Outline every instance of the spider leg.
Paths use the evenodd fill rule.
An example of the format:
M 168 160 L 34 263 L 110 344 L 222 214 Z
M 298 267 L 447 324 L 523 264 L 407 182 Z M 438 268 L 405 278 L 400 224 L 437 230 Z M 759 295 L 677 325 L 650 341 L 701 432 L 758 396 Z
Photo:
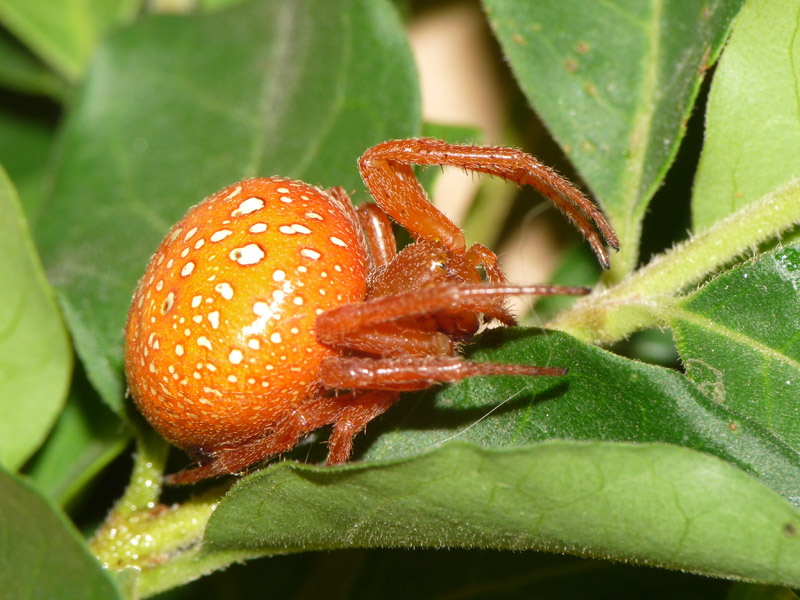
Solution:
M 470 377 L 484 375 L 560 376 L 568 373 L 566 368 L 493 363 L 486 362 L 477 363 L 450 356 L 406 356 L 387 358 L 333 357 L 323 360 L 320 371 L 320 381 L 327 387 L 347 389 L 409 391 L 426 389 L 435 383 L 454 382 Z
M 386 411 L 397 399 L 400 394 L 384 391 L 359 391 L 330 396 L 323 395 L 314 397 L 301 407 L 277 422 L 273 428 L 262 436 L 234 447 L 218 449 L 206 454 L 200 466 L 186 469 L 166 477 L 165 482 L 169 485 L 186 485 L 212 477 L 237 473 L 258 462 L 294 448 L 302 435 L 329 424 L 335 424 L 329 440 L 329 451 L 328 464 L 337 464 L 345 462 L 349 456 L 353 437 L 364 428 L 369 421 Z
M 361 223 L 373 261 L 373 267 L 380 268 L 386 266 L 397 254 L 396 242 L 391 227 L 391 223 L 386 213 L 373 203 L 366 203 L 355 209 Z
M 474 244 L 466 251 L 466 258 L 476 266 L 483 263 L 489 281 L 494 285 L 506 285 L 508 281 L 498 262 L 497 255 L 488 248 L 480 244 Z
M 417 356 L 448 355 L 453 352 L 454 345 L 449 336 L 443 332 L 415 329 L 390 322 L 388 323 L 379 323 L 367 328 L 349 332 L 343 336 L 333 345 L 340 350 L 353 350 L 369 354 L 387 357 L 394 356 Z
M 458 228 L 428 202 L 425 194 L 413 174 L 410 164 L 452 166 L 496 176 L 523 185 L 529 185 L 550 199 L 555 205 L 582 233 L 605 268 L 609 268 L 609 259 L 602 240 L 615 249 L 619 248 L 618 238 L 598 208 L 576 188 L 556 172 L 530 155 L 516 149 L 453 144 L 429 138 L 418 139 L 387 141 L 367 150 L 358 162 L 362 178 L 376 201 L 386 212 L 410 231 L 415 237 L 441 241 L 453 252 L 463 252 L 465 245 L 463 236 Z
M 321 343 L 335 346 L 345 341 L 349 333 L 364 330 L 370 327 L 405 317 L 422 316 L 440 311 L 484 313 L 494 318 L 502 319 L 507 317 L 507 313 L 500 310 L 494 300 L 510 295 L 522 294 L 527 295 L 584 295 L 590 292 L 589 288 L 551 285 L 515 286 L 491 286 L 451 284 L 436 286 L 368 300 L 364 302 L 344 305 L 322 313 L 316 318 L 316 335 Z
M 369 422 L 383 413 L 398 399 L 399 394 L 391 391 L 371 391 L 352 394 L 345 407 L 338 416 L 334 424 L 333 430 L 328 440 L 329 452 L 326 464 L 330 465 L 341 464 L 347 461 L 351 453 L 353 437 L 364 429 Z

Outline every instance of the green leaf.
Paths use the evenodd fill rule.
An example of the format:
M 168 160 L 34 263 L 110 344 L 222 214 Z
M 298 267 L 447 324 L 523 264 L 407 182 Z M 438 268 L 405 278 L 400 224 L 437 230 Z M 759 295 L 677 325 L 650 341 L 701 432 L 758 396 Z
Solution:
M 90 553 L 72 524 L 27 483 L 0 470 L 0 587 L 5 598 L 57 598 L 61 600 L 110 600 L 121 596 L 107 573 Z
M 0 281 L 6 282 L 0 287 L 0 439 L 0 464 L 11 470 L 17 470 L 43 441 L 61 409 L 67 393 L 72 365 L 72 355 L 66 331 L 54 302 L 51 289 L 46 281 L 15 192 L 4 171 L 0 168 L 0 276 Z
M 28 96 L 8 93 L 0 93 L 0 161 L 17 189 L 22 207 L 29 222 L 35 223 L 43 200 L 48 162 L 54 142 L 58 112 L 54 105 L 47 100 Z
M 721 275 L 684 299 L 674 308 L 671 324 L 687 374 L 717 402 L 734 410 L 750 421 L 758 423 L 796 449 L 800 449 L 800 420 L 796 417 L 800 406 L 800 306 L 797 299 L 800 288 L 800 245 L 793 245 L 763 255 Z
M 43 214 L 37 236 L 51 280 L 55 282 L 80 355 L 93 384 L 113 409 L 122 413 L 122 331 L 132 292 L 149 258 L 170 226 L 192 205 L 226 185 L 246 177 L 281 174 L 324 186 L 341 185 L 351 191 L 358 186 L 357 158 L 368 146 L 388 138 L 416 135 L 422 126 L 413 60 L 395 13 L 386 2 L 355 0 L 334 3 L 312 0 L 296 2 L 258 2 L 208 16 L 148 18 L 113 38 L 99 52 L 65 128 L 52 201 Z
M 566 0 L 555 2 L 516 2 L 512 0 L 484 0 L 489 18 L 524 93 L 577 168 L 586 184 L 600 201 L 620 236 L 621 251 L 611 269 L 616 280 L 636 266 L 641 222 L 649 202 L 676 153 L 703 74 L 714 61 L 743 0 L 627 2 L 609 3 Z
M 133 18 L 140 7 L 142 0 L 60 0 L 56 2 L 45 0 L 0 0 L 0 22 L 12 32 L 46 63 L 68 80 L 75 81 L 81 76 L 91 55 L 100 39 L 114 27 Z
M 129 445 L 132 437 L 129 430 L 102 402 L 98 395 L 90 386 L 82 373 L 78 372 L 73 379 L 72 389 L 64 409 L 43 446 L 26 465 L 25 472 L 42 492 L 62 507 L 70 507 L 94 477 Z
M 410 461 L 323 469 L 285 462 L 239 482 L 211 516 L 206 535 L 206 552 L 236 548 L 274 552 L 303 549 L 378 546 L 464 546 L 512 549 L 530 548 L 644 562 L 721 576 L 736 576 L 783 584 L 800 584 L 800 515 L 784 500 L 738 470 L 713 457 L 672 446 L 561 442 L 556 441 L 518 450 L 488 451 L 455 443 Z
M 63 98 L 66 94 L 66 84 L 16 40 L 5 30 L 0 29 L 0 81 L 4 86 L 24 93 L 41 94 L 57 99 Z
M 749 0 L 737 21 L 733 33 L 715 74 L 708 101 L 705 143 L 697 173 L 692 205 L 694 230 L 699 231 L 752 202 L 800 174 L 800 123 L 798 119 L 798 102 L 800 71 L 800 6 L 793 0 Z
M 492 448 L 519 447 L 550 439 L 662 442 L 685 446 L 716 455 L 739 466 L 790 500 L 800 497 L 800 454 L 781 440 L 704 393 L 678 372 L 619 357 L 560 333 L 518 329 L 494 331 L 478 342 L 482 349 L 471 348 L 470 360 L 570 367 L 569 375 L 562 378 L 525 378 L 491 377 L 472 378 L 434 391 L 405 397 L 379 421 L 370 425 L 364 453 L 355 457 L 373 460 L 413 456 L 454 439 Z

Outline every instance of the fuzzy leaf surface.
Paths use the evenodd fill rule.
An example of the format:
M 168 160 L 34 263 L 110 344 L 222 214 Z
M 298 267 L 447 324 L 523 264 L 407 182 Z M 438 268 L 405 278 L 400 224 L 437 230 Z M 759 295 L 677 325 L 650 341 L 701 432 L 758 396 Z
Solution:
M 336 468 L 316 468 L 284 462 L 239 482 L 211 516 L 206 535 L 206 552 L 259 548 L 267 552 L 380 546 L 435 547 L 457 546 L 510 549 L 537 549 L 637 561 L 721 576 L 741 576 L 767 582 L 797 585 L 800 580 L 800 516 L 790 504 L 728 463 L 684 448 L 657 444 L 637 445 L 554 441 L 527 448 L 492 451 L 455 443 L 411 460 Z
M 756 423 L 750 423 L 734 410 L 718 402 L 682 375 L 672 370 L 625 359 L 557 332 L 519 329 L 493 331 L 480 340 L 481 350 L 471 348 L 470 360 L 570 367 L 569 375 L 559 378 L 484 377 L 468 379 L 435 391 L 407 396 L 368 429 L 368 435 L 357 446 L 361 458 L 372 460 L 414 456 L 454 439 L 492 448 L 520 447 L 551 439 L 595 441 L 661 442 L 685 446 L 715 455 L 739 466 L 785 497 L 794 498 L 800 490 L 800 454 L 775 434 Z
M 671 322 L 677 345 L 688 375 L 717 403 L 739 413 L 750 422 L 757 423 L 796 450 L 800 448 L 800 304 L 800 245 L 796 244 L 760 256 L 721 275 L 688 296 L 673 310 Z

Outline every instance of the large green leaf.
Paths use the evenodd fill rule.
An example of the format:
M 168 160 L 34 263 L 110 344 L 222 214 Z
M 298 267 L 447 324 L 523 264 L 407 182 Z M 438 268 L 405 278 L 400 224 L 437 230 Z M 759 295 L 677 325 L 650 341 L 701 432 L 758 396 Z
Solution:
M 489 451 L 454 443 L 417 459 L 378 465 L 323 469 L 283 463 L 239 482 L 211 516 L 206 535 L 206 551 L 241 549 L 280 552 L 297 549 L 378 546 L 463 546 L 512 549 L 533 548 L 638 561 L 718 575 L 732 575 L 776 583 L 800 585 L 800 516 L 787 502 L 724 461 L 674 446 L 597 443 L 551 442 L 519 450 Z
M 57 286 L 66 316 L 90 379 L 110 405 L 119 412 L 122 401 L 122 328 L 132 292 L 149 258 L 168 229 L 193 204 L 226 185 L 248 176 L 282 174 L 325 186 L 342 185 L 351 190 L 357 187 L 356 159 L 365 148 L 384 139 L 414 135 L 422 126 L 413 60 L 391 5 L 363 0 L 333 3 L 316 0 L 285 2 L 258 2 L 208 16 L 149 18 L 114 37 L 98 54 L 66 126 L 51 204 L 45 210 L 37 233 L 48 273 Z
M 768 431 L 745 420 L 738 413 L 702 392 L 683 376 L 671 370 L 622 358 L 554 331 L 538 336 L 534 330 L 499 330 L 481 342 L 487 348 L 473 353 L 471 359 L 511 363 L 570 366 L 570 374 L 563 378 L 472 378 L 431 393 L 406 397 L 379 422 L 371 425 L 363 459 L 391 459 L 420 453 L 454 438 L 490 448 L 518 447 L 549 439 L 604 440 L 671 443 L 709 452 L 734 463 L 786 497 L 795 499 L 800 491 L 800 454 Z
M 30 237 L 27 225 L 14 190 L 4 171 L 0 167 L 0 281 L 6 282 L 0 287 L 0 429 L 0 464 L 15 471 L 41 444 L 60 411 L 66 397 L 72 365 L 72 354 L 66 332 Z
M 484 0 L 489 18 L 523 91 L 577 168 L 585 182 L 603 205 L 619 235 L 622 250 L 613 267 L 618 278 L 636 265 L 641 223 L 648 203 L 674 157 L 705 70 L 713 63 L 743 0 L 670 0 L 655 2 L 584 2 L 580 0 L 554 0 L 518 3 L 513 0 Z
M 737 21 L 729 43 L 715 73 L 708 103 L 705 142 L 696 178 L 693 199 L 693 222 L 695 230 L 702 230 L 800 175 L 800 121 L 798 117 L 798 99 L 800 95 L 800 37 L 798 33 L 800 6 L 795 0 L 749 0 Z
M 0 0 L 0 22 L 20 38 L 45 62 L 67 79 L 76 80 L 83 73 L 90 56 L 99 40 L 113 27 L 132 18 L 141 6 L 141 0 L 61 0 L 54 2 L 47 0 Z
M 752 422 L 756 422 L 786 441 L 793 449 L 800 449 L 800 308 L 797 295 L 800 288 L 800 245 L 793 245 L 761 256 L 716 278 L 681 301 L 674 309 L 671 323 L 679 350 L 688 375 L 718 403 L 734 410 Z
M 90 553 L 72 524 L 27 483 L 0 470 L 0 589 L 4 598 L 13 599 L 32 598 L 71 600 L 111 600 L 120 597 L 116 587 L 98 562 Z

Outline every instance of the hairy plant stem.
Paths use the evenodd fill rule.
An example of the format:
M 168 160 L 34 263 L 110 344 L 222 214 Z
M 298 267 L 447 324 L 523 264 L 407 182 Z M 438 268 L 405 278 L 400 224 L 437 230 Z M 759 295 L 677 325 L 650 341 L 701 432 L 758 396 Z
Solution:
M 128 487 L 102 526 L 89 543 L 91 550 L 104 566 L 117 574 L 122 588 L 127 589 L 131 598 L 142 597 L 141 585 L 144 580 L 146 589 L 149 572 L 163 570 L 177 561 L 186 565 L 185 556 L 192 557 L 198 552 L 206 524 L 225 490 L 215 489 L 180 504 L 169 506 L 160 503 L 163 474 L 168 447 L 167 443 L 152 430 L 140 431 L 133 472 Z M 202 573 L 183 573 L 182 583 L 195 578 Z
M 571 309 L 562 313 L 549 323 L 548 327 L 564 331 L 580 339 L 598 344 L 608 344 L 624 338 L 636 331 L 647 327 L 668 325 L 668 308 L 682 290 L 697 284 L 744 253 L 753 250 L 761 243 L 773 238 L 800 222 L 800 179 L 796 179 L 760 199 L 652 260 L 648 265 L 629 275 L 613 287 L 596 289 L 594 293 L 575 303 Z

